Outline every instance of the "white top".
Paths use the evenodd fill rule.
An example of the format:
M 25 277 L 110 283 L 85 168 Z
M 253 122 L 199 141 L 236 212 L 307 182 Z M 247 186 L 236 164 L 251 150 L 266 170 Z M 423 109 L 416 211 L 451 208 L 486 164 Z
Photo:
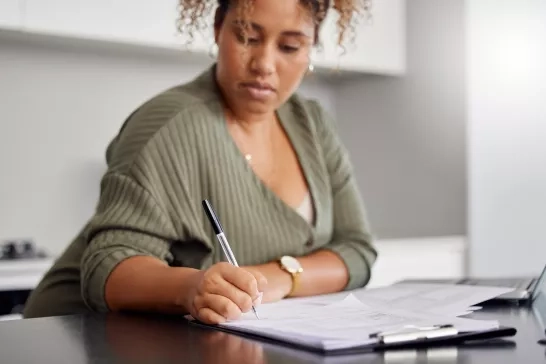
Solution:
M 296 210 L 309 224 L 312 224 L 314 219 L 314 212 L 313 205 L 310 193 L 308 192 L 300 205 Z

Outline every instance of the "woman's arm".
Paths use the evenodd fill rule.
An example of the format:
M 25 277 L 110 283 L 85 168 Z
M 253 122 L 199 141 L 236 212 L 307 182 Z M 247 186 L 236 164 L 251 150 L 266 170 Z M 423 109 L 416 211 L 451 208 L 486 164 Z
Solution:
M 97 212 L 88 229 L 89 244 L 83 253 L 81 273 L 82 296 L 87 305 L 94 311 L 149 311 L 184 314 L 188 313 L 204 322 L 218 323 L 230 318 L 236 318 L 243 312 L 250 310 L 254 301 L 266 290 L 266 280 L 257 272 L 249 272 L 226 263 L 218 263 L 205 270 L 168 266 L 173 257 L 170 251 L 170 242 L 177 236 L 174 229 L 151 194 L 128 176 L 112 173 L 104 178 Z
M 345 265 L 342 259 L 336 254 L 327 250 L 320 250 L 303 257 L 297 257 L 304 271 L 301 275 L 298 287 L 294 291 L 290 297 L 306 296 L 310 296 L 341 291 L 347 285 L 348 277 L 348 273 Z M 255 270 L 264 275 L 268 282 L 266 291 L 263 298 L 264 302 L 273 302 L 281 299 L 287 296 L 292 289 L 292 278 L 290 274 L 281 269 L 278 262 L 271 262 L 266 264 L 248 267 L 247 270 Z
M 105 297 L 107 280 L 113 271 L 122 266 L 125 261 L 135 261 L 156 262 L 151 268 L 157 275 L 156 270 L 167 266 L 173 257 L 170 251 L 170 241 L 174 240 L 177 235 L 173 226 L 165 216 L 161 208 L 151 194 L 132 178 L 123 174 L 111 172 L 105 175 L 101 184 L 101 193 L 96 213 L 89 224 L 86 236 L 89 244 L 84 251 L 81 262 L 81 275 L 82 297 L 85 302 L 93 311 L 104 312 L 109 310 L 109 303 Z M 135 274 L 135 282 L 143 274 L 139 272 Z M 125 289 L 121 288 L 117 291 L 125 293 Z
M 309 106 L 312 116 L 316 121 L 318 137 L 321 146 L 328 171 L 333 199 L 333 209 L 334 225 L 332 238 L 330 242 L 313 253 L 302 257 L 296 257 L 304 269 L 300 276 L 300 283 L 291 296 L 306 296 L 330 293 L 362 287 L 369 281 L 371 274 L 371 269 L 378 254 L 372 244 L 372 239 L 363 202 L 353 175 L 353 169 L 349 156 L 335 130 L 333 121 L 316 102 L 310 102 Z M 266 264 L 252 267 L 265 275 L 268 280 L 268 294 L 264 299 L 273 300 L 283 298 L 291 291 L 292 281 L 290 274 L 281 269 L 278 262 L 271 262 Z
M 307 296 L 331 293 L 363 287 L 369 280 L 371 276 L 371 269 L 375 261 L 377 254 L 371 242 L 371 235 L 368 231 L 363 205 L 352 177 L 345 181 L 342 188 L 334 190 L 334 226 L 333 237 L 329 243 L 311 254 L 297 258 L 303 268 L 298 286 L 290 296 Z M 268 288 L 264 300 L 269 302 L 284 298 L 292 289 L 292 278 L 290 274 L 282 270 L 278 262 L 271 262 L 266 264 L 250 267 L 262 273 L 268 279 Z
M 204 322 L 215 323 L 222 322 L 229 318 L 235 319 L 243 312 L 249 311 L 252 305 L 252 301 L 257 299 L 260 292 L 265 290 L 267 282 L 258 272 L 249 272 L 226 263 L 219 263 L 206 270 L 178 267 L 171 267 L 156 258 L 147 256 L 135 256 L 126 259 L 118 264 L 107 279 L 105 287 L 105 299 L 110 311 L 137 311 L 179 314 L 190 314 Z
M 199 270 L 188 268 L 173 268 L 156 258 L 148 256 L 133 256 L 119 263 L 109 276 L 105 286 L 105 299 L 110 311 L 128 310 L 153 312 L 187 314 L 188 310 L 180 301 L 180 297 L 186 297 L 196 284 Z

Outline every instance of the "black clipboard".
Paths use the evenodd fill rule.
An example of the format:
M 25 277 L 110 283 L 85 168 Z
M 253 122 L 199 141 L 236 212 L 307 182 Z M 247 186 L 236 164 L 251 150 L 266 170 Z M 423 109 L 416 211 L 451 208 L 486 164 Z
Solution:
M 379 341 L 376 343 L 338 349 L 323 349 L 308 345 L 301 344 L 237 330 L 231 329 L 226 327 L 206 324 L 196 320 L 189 320 L 190 324 L 203 328 L 225 332 L 238 336 L 245 337 L 256 341 L 284 346 L 294 349 L 295 348 L 328 356 L 333 355 L 341 355 L 360 354 L 370 352 L 377 352 L 400 349 L 422 349 L 445 346 L 465 345 L 463 344 L 482 342 L 515 336 L 517 330 L 512 327 L 501 326 L 490 330 L 466 332 L 458 332 L 457 334 L 439 337 L 433 337 L 413 339 L 389 343 Z

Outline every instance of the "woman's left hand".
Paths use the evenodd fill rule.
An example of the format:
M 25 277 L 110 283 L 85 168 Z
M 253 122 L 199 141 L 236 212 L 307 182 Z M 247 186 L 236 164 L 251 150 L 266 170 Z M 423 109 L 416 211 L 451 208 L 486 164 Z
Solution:
M 283 299 L 290 293 L 292 286 L 292 279 L 289 273 L 282 270 L 276 262 L 253 266 L 245 266 L 244 269 L 250 271 L 256 271 L 262 274 L 268 280 L 267 288 L 263 291 L 262 303 L 275 302 Z

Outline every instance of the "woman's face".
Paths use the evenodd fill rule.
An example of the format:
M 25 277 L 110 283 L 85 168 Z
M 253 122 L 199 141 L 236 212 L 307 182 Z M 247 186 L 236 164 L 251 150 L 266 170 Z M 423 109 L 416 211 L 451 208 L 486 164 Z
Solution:
M 230 107 L 237 113 L 265 114 L 274 110 L 287 100 L 296 89 L 308 68 L 310 51 L 313 44 L 315 27 L 309 11 L 300 4 L 299 0 L 255 0 L 252 12 L 249 17 L 250 27 L 247 36 L 248 41 L 245 46 L 241 25 L 237 19 L 238 12 L 235 6 L 230 6 L 222 23 L 215 28 L 215 38 L 218 45 L 217 78 Z

